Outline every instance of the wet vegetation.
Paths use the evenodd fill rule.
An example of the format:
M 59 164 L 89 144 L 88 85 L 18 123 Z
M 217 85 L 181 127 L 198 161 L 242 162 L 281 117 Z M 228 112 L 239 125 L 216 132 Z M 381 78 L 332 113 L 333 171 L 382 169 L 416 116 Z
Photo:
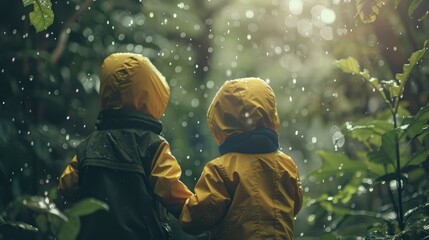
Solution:
M 80 227 L 79 217 L 97 211 L 108 211 L 108 206 L 92 199 L 86 199 L 77 204 L 66 203 L 55 190 L 59 175 L 74 153 L 74 147 L 93 130 L 99 107 L 99 71 L 102 60 L 112 52 L 134 52 L 148 56 L 166 77 L 171 88 L 170 104 L 163 119 L 163 134 L 171 144 L 172 150 L 183 170 L 182 180 L 192 189 L 206 161 L 218 156 L 217 147 L 207 130 L 205 113 L 214 94 L 225 80 L 254 75 L 266 80 L 273 88 L 277 98 L 281 124 L 279 131 L 282 150 L 292 156 L 299 168 L 305 193 L 305 206 L 296 219 L 295 239 L 429 239 L 429 104 L 429 57 L 427 52 L 429 36 L 429 0 L 274 0 L 270 1 L 252 0 L 169 1 L 143 0 L 106 1 L 84 0 L 57 1 L 49 0 L 11 1 L 0 10 L 1 49 L 0 58 L 0 239 L 74 239 Z M 174 223 L 175 239 L 191 239 Z

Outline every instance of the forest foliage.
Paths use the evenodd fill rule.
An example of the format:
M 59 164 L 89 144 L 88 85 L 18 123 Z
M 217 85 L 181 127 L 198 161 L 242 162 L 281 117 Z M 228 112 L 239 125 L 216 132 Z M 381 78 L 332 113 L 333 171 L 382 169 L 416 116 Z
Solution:
M 163 119 L 165 136 L 171 143 L 172 151 L 182 166 L 184 182 L 192 188 L 204 164 L 217 155 L 216 146 L 206 128 L 205 112 L 212 96 L 225 80 L 252 75 L 266 79 L 276 92 L 281 123 L 280 138 L 282 149 L 294 158 L 300 170 L 305 192 L 305 206 L 298 216 L 295 235 L 298 239 L 427 239 L 429 235 L 429 181 L 427 177 L 429 166 L 429 114 L 428 19 L 429 2 L 422 0 L 405 0 L 302 1 L 298 0 L 272 1 L 182 1 L 178 3 L 151 0 L 133 1 L 95 1 L 91 0 L 59 2 L 47 0 L 23 0 L 1 10 L 2 52 L 0 59 L 0 239 L 8 239 L 12 236 L 66 239 L 74 239 L 80 227 L 79 217 L 97 211 L 108 211 L 108 206 L 93 199 L 86 199 L 75 205 L 66 202 L 55 192 L 58 175 L 74 153 L 73 148 L 92 130 L 98 111 L 98 72 L 102 59 L 111 52 L 130 51 L 147 55 L 168 79 L 172 90 L 169 108 Z M 191 239 L 176 226 L 174 239 Z

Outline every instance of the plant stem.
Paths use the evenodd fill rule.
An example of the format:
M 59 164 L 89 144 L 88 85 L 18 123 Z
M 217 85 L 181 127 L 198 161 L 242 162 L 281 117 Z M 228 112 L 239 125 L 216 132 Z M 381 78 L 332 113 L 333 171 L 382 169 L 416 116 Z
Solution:
M 401 175 L 400 154 L 399 143 L 399 139 L 397 129 L 397 106 L 394 111 L 391 113 L 393 113 L 393 117 L 395 134 L 395 142 L 396 162 L 396 180 L 398 196 L 398 210 L 397 214 L 398 214 L 397 218 L 400 230 L 403 231 L 404 229 L 404 220 L 402 196 L 403 184 L 402 185 Z

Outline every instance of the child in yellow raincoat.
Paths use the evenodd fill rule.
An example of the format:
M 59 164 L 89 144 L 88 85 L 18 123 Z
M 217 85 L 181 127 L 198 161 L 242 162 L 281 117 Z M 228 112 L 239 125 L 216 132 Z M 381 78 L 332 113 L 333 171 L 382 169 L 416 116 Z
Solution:
M 218 144 L 221 156 L 213 160 L 206 165 L 195 187 L 195 195 L 189 198 L 183 209 L 180 219 L 183 229 L 189 233 L 196 234 L 208 231 L 211 239 L 233 240 L 272 239 L 284 240 L 293 238 L 294 226 L 294 218 L 302 207 L 302 194 L 297 167 L 291 158 L 279 150 L 278 135 L 279 120 L 277 115 L 275 95 L 267 83 L 257 78 L 245 78 L 225 82 L 216 95 L 208 109 L 207 118 L 209 130 Z
M 78 239 L 168 239 L 170 234 L 165 208 L 178 218 L 184 203 L 192 194 L 179 179 L 181 175 L 181 169 L 177 161 L 171 154 L 169 144 L 160 134 L 162 130 L 162 124 L 160 119 L 166 108 L 169 98 L 169 87 L 164 77 L 147 58 L 137 54 L 127 53 L 118 53 L 108 56 L 103 62 L 100 79 L 101 111 L 99 115 L 95 131 L 82 142 L 76 149 L 76 154 L 62 174 L 59 181 L 59 189 L 66 198 L 73 201 L 90 197 L 99 199 L 109 205 L 109 211 L 101 211 L 82 218 L 81 227 Z

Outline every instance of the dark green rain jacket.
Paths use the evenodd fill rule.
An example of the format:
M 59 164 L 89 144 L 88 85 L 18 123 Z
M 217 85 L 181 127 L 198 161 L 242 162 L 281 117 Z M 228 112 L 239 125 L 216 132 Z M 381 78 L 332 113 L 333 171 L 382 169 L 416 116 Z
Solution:
M 74 201 L 87 198 L 96 198 L 108 204 L 110 211 L 99 211 L 81 218 L 81 229 L 77 239 L 168 239 L 170 235 L 166 209 L 178 218 L 184 203 L 192 194 L 180 180 L 181 170 L 176 160 L 171 154 L 168 142 L 159 135 L 162 130 L 162 125 L 159 119 L 165 110 L 169 95 L 169 89 L 164 78 L 150 62 L 147 58 L 136 54 L 114 54 L 105 59 L 101 73 L 101 88 L 100 92 L 102 110 L 99 115 L 97 123 L 97 130 L 88 136 L 76 149 L 77 153 L 65 170 L 60 178 L 59 189 L 67 199 Z

